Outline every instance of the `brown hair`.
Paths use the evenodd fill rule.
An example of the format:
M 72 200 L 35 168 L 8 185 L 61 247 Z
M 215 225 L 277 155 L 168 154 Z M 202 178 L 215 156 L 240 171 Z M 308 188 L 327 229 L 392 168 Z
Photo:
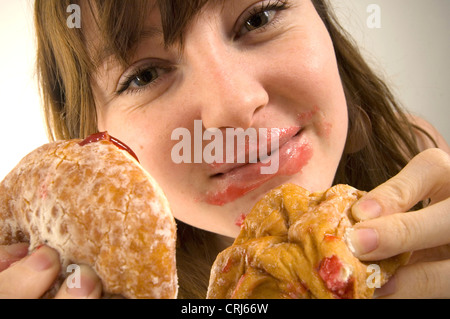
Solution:
M 398 173 L 409 161 L 413 156 L 420 152 L 417 140 L 418 131 L 424 134 L 436 145 L 435 141 L 426 131 L 410 122 L 406 111 L 401 108 L 391 91 L 382 79 L 368 66 L 351 37 L 341 26 L 325 1 L 321 0 L 312 0 L 313 4 L 329 32 L 334 45 L 339 71 L 347 102 L 349 117 L 349 130 L 345 150 L 335 177 L 335 184 L 342 183 L 351 185 L 361 190 L 369 191 Z
M 370 190 L 394 175 L 419 151 L 415 137 L 417 128 L 409 122 L 406 114 L 399 106 L 390 90 L 366 63 L 350 37 L 339 24 L 324 0 L 311 0 L 328 30 L 334 44 L 340 73 L 348 105 L 349 127 L 347 144 L 334 182 L 349 184 L 362 190 Z M 90 81 L 93 71 L 102 57 L 88 52 L 83 29 L 68 28 L 66 24 L 68 5 L 78 3 L 74 0 L 35 0 L 35 20 L 38 47 L 37 66 L 48 130 L 50 139 L 64 139 L 84 137 L 97 130 L 95 107 Z M 133 0 L 133 6 L 128 1 L 96 0 L 83 2 L 89 4 L 104 43 L 98 53 L 107 52 L 125 63 L 141 32 L 149 8 L 149 0 Z M 180 289 L 179 298 L 205 298 L 210 268 L 218 251 L 215 235 L 192 227 L 178 222 L 178 240 L 177 259 Z M 187 24 L 209 0 L 158 0 L 166 45 L 176 42 L 182 43 L 184 30 Z

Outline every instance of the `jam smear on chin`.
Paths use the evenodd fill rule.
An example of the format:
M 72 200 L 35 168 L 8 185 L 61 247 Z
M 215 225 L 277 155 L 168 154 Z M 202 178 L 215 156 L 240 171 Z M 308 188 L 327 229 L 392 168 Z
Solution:
M 217 191 L 208 191 L 202 201 L 212 205 L 222 206 L 239 198 L 256 189 L 271 179 L 276 176 L 290 176 L 300 172 L 307 165 L 313 154 L 312 146 L 307 142 L 300 142 L 295 145 L 284 154 L 279 156 L 280 166 L 277 173 L 264 175 L 259 174 L 259 166 L 254 170 L 244 173 L 239 173 L 223 181 L 219 186 Z M 251 164 L 255 166 L 259 164 Z
M 132 150 L 131 148 L 126 145 L 126 144 L 110 135 L 105 131 L 106 132 L 101 132 L 93 134 L 89 136 L 78 144 L 81 146 L 83 146 L 88 144 L 97 142 L 102 141 L 108 141 L 120 149 L 126 151 L 132 156 L 139 162 L 139 161 L 136 155 Z

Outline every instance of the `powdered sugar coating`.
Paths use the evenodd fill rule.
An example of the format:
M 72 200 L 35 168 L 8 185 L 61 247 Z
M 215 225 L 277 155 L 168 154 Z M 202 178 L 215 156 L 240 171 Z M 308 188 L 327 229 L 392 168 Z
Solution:
M 130 298 L 176 298 L 178 289 L 175 260 L 176 225 L 167 200 L 157 183 L 126 151 L 120 150 L 107 140 L 80 146 L 77 139 L 46 144 L 25 157 L 0 185 L 0 244 L 9 244 L 19 241 L 30 241 L 30 250 L 43 243 L 59 251 L 64 270 L 69 263 L 89 264 L 94 268 L 102 280 L 105 292 L 112 294 L 120 294 Z

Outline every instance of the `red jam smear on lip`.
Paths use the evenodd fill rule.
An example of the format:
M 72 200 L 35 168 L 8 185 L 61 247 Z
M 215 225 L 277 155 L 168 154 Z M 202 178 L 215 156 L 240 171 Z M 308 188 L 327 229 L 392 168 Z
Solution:
M 347 280 L 343 280 L 342 275 L 342 268 L 344 267 L 342 263 L 336 255 L 332 255 L 334 256 L 324 258 L 320 263 L 319 270 L 319 275 L 324 281 L 327 287 L 337 298 L 342 299 L 353 299 L 353 287 L 354 277 L 347 278 Z
M 93 134 L 89 136 L 78 144 L 81 146 L 83 146 L 88 144 L 97 142 L 105 140 L 110 142 L 120 149 L 126 151 L 132 156 L 139 162 L 139 161 L 135 153 L 124 143 L 110 135 L 105 131 L 106 132 L 101 132 Z

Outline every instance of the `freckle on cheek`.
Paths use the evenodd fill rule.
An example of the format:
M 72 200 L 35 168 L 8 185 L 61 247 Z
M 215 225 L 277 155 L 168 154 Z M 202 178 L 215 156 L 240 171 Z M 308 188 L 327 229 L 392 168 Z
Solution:
M 319 113 L 319 108 L 318 106 L 314 106 L 311 110 L 300 114 L 298 114 L 298 120 L 301 125 L 307 124 L 307 123 L 312 121 L 315 116 Z
M 301 125 L 305 125 L 303 124 L 310 122 L 315 114 L 316 114 L 316 111 L 312 110 L 310 111 L 299 114 L 298 115 L 298 120 Z
M 329 122 L 323 122 L 319 128 L 319 134 L 324 137 L 327 138 L 329 138 L 331 134 L 331 132 L 333 125 Z
M 298 115 L 298 120 L 301 125 L 304 125 L 310 122 L 315 121 L 317 125 L 317 130 L 319 135 L 328 138 L 331 136 L 332 127 L 333 127 L 332 123 L 325 120 L 325 116 L 318 106 L 314 106 L 312 110 L 299 114 Z

